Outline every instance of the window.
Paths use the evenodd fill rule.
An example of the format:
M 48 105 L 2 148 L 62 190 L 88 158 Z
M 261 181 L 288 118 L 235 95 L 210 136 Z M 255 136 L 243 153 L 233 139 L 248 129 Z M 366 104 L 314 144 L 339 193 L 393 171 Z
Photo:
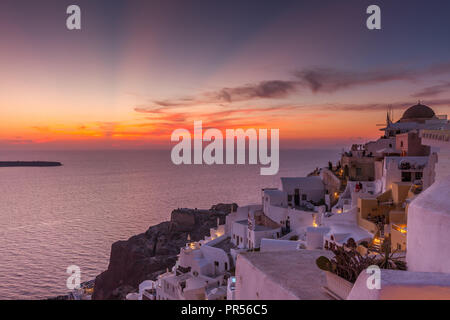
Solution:
M 225 266 L 225 270 L 228 270 L 228 264 L 226 261 L 224 265 Z
M 404 145 L 404 142 L 402 140 L 400 143 L 401 147 L 405 146 Z
M 421 180 L 423 176 L 423 173 L 421 172 L 415 172 L 415 180 Z
M 410 182 L 411 180 L 411 172 L 402 171 L 402 182 Z
M 362 168 L 356 168 L 356 176 L 361 176 L 362 174 Z
M 300 204 L 300 191 L 299 189 L 295 189 L 294 200 L 294 204 L 297 206 L 301 205 Z
M 307 199 L 307 195 L 306 194 L 302 194 L 302 201 L 306 201 Z

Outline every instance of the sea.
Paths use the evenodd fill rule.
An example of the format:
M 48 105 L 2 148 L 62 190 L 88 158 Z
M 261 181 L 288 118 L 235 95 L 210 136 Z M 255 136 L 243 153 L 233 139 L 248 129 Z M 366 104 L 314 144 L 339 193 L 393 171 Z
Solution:
M 280 150 L 280 170 L 276 176 L 260 176 L 260 165 L 175 165 L 171 162 L 170 150 L 57 151 L 0 151 L 0 161 L 30 160 L 57 161 L 64 163 L 62 167 L 0 168 L 0 299 L 43 299 L 65 294 L 69 291 L 66 285 L 69 266 L 78 266 L 81 271 L 81 282 L 91 280 L 107 268 L 112 243 L 146 231 L 151 226 L 170 219 L 171 211 L 177 208 L 209 208 L 214 204 L 235 202 L 239 205 L 261 203 L 261 188 L 280 187 L 280 177 L 305 176 L 319 166 L 326 166 L 330 160 L 334 162 L 339 159 L 339 150 Z

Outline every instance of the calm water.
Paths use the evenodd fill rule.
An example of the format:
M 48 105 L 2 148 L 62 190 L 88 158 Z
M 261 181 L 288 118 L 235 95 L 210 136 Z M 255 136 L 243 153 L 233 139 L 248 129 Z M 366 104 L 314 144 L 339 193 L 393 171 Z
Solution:
M 339 154 L 336 150 L 292 150 L 280 152 L 280 170 L 278 176 L 259 176 L 259 166 L 176 166 L 171 163 L 169 151 L 109 151 L 19 152 L 0 152 L 0 160 L 34 160 L 61 161 L 65 166 L 50 168 L 0 168 L 0 299 L 39 299 L 66 293 L 66 268 L 70 265 L 79 265 L 82 272 L 82 281 L 90 280 L 107 268 L 111 244 L 118 240 L 127 239 L 132 235 L 146 231 L 149 226 L 169 219 L 172 209 L 180 207 L 208 208 L 213 204 L 221 202 L 236 202 L 241 205 L 259 202 L 261 187 L 280 187 L 279 176 L 303 176 L 320 165 L 326 165 L 328 160 L 336 160 Z

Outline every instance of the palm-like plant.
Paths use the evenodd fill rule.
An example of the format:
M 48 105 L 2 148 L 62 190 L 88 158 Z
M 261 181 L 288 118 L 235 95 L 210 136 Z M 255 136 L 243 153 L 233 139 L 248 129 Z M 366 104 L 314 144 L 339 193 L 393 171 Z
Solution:
M 335 256 L 331 260 L 323 256 L 319 257 L 316 261 L 317 264 L 320 269 L 334 273 L 350 282 L 354 283 L 361 272 L 366 269 L 370 266 L 376 264 L 376 256 L 362 255 L 354 249 L 347 250 L 342 247 L 335 247 L 331 249 Z
M 378 261 L 377 265 L 382 269 L 402 270 L 406 270 L 406 263 L 403 256 L 398 256 L 397 253 L 398 251 L 396 250 L 392 252 L 391 251 L 390 239 L 386 237 L 384 242 L 380 249 Z
M 406 262 L 400 257 L 395 256 L 396 252 L 390 253 L 389 241 L 386 241 L 384 246 L 379 250 L 383 251 L 376 255 L 372 254 L 361 255 L 354 247 L 346 248 L 338 246 L 332 246 L 331 249 L 335 256 L 331 259 L 323 256 L 319 257 L 316 261 L 317 266 L 322 270 L 331 272 L 343 278 L 352 283 L 354 283 L 358 277 L 360 273 L 370 266 L 375 265 L 383 269 L 406 270 Z

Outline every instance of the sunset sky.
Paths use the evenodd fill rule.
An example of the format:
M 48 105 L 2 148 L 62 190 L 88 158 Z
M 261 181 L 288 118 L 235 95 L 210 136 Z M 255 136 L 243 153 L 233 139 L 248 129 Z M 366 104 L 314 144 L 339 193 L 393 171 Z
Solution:
M 230 1 L 201 0 L 159 1 L 1 0 L 0 8 L 0 149 L 18 149 L 167 148 L 171 146 L 170 135 L 175 128 L 192 129 L 194 120 L 202 120 L 205 127 L 228 128 L 280 128 L 281 147 L 302 148 L 340 146 L 375 138 L 380 134 L 376 125 L 385 122 L 387 104 L 392 104 L 397 120 L 406 108 L 420 100 L 440 114 L 450 114 L 450 2 L 446 0 L 422 1 L 366 1 L 362 0 L 330 1 L 261 1 L 252 0 Z M 82 9 L 82 31 L 66 30 L 66 7 L 77 3 Z M 366 27 L 366 7 L 372 4 L 380 5 L 382 12 L 382 30 L 369 31 Z

